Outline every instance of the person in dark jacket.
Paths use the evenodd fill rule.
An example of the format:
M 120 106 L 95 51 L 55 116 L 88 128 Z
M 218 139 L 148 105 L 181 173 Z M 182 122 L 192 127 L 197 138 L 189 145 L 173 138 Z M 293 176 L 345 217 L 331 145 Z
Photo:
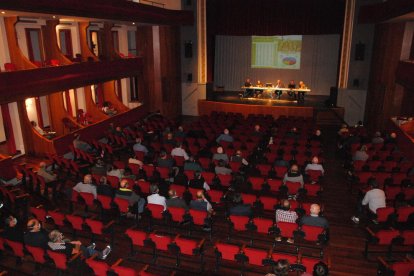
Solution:
M 177 207 L 181 208 L 188 209 L 188 205 L 186 204 L 185 200 L 177 196 L 176 191 L 172 189 L 168 192 L 169 197 L 166 201 L 167 206 L 167 210 L 170 207 Z
M 120 183 L 120 187 L 115 193 L 115 197 L 117 198 L 121 198 L 126 199 L 129 201 L 129 205 L 132 206 L 137 206 L 138 214 L 140 214 L 143 212 L 145 203 L 145 199 L 142 198 L 129 188 L 129 183 L 127 179 L 123 179 Z
M 248 204 L 243 204 L 242 199 L 242 197 L 240 193 L 235 193 L 233 196 L 233 201 L 232 199 L 233 205 L 229 210 L 229 215 L 249 216 L 250 218 L 253 214 L 253 212 L 251 206 Z
M 2 237 L 5 239 L 9 240 L 23 243 L 24 238 L 24 234 L 22 229 L 19 227 L 17 219 L 13 216 L 11 215 L 5 219 L 5 228 L 3 232 L 2 233 Z
M 44 230 L 42 228 L 40 222 L 36 219 L 30 219 L 27 224 L 28 231 L 24 236 L 24 243 L 27 245 L 44 248 L 45 250 L 48 246 L 48 240 L 49 242 L 48 233 Z

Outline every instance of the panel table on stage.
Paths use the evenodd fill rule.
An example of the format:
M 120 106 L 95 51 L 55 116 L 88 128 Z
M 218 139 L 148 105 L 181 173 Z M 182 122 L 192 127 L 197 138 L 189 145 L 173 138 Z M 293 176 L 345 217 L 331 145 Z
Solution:
M 241 97 L 244 98 L 250 98 L 257 94 L 257 95 L 261 95 L 261 98 L 269 99 L 273 99 L 275 96 L 275 92 L 277 91 L 294 92 L 296 96 L 300 93 L 304 93 L 305 94 L 310 92 L 312 90 L 308 89 L 294 89 L 286 88 L 266 87 L 257 87 L 253 86 L 247 87 L 244 86 L 240 88 L 242 88 L 243 92 Z

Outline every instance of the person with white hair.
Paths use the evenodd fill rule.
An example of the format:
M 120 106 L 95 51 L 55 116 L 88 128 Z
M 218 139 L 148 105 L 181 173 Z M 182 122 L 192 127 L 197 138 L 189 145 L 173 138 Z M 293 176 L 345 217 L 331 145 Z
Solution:
M 42 161 L 42 162 L 39 163 L 39 169 L 37 173 L 38 175 L 43 177 L 46 183 L 50 183 L 56 181 L 57 179 L 57 175 L 47 169 L 47 167 L 46 163 Z
M 177 156 L 182 157 L 186 160 L 190 159 L 189 158 L 189 156 L 185 150 L 185 149 L 182 148 L 182 143 L 177 143 L 177 145 L 173 150 L 172 148 L 171 155 L 172 157 Z
M 164 207 L 164 211 L 165 211 L 167 207 L 166 203 L 166 199 L 164 196 L 160 196 L 159 193 L 159 189 L 157 185 L 153 184 L 150 187 L 150 191 L 151 195 L 148 196 L 147 199 L 148 204 L 154 204 L 161 205 Z
M 219 135 L 217 139 L 216 140 L 216 141 L 219 145 L 221 141 L 229 142 L 230 143 L 234 141 L 234 139 L 230 134 L 229 129 L 225 128 L 227 129 L 224 129 L 223 133 Z
M 376 132 L 375 132 L 374 136 L 371 141 L 374 144 L 382 144 L 384 143 L 384 139 L 379 131 L 378 131 Z
M 83 182 L 80 182 L 73 187 L 73 190 L 77 192 L 81 192 L 92 193 L 95 199 L 97 198 L 97 191 L 96 186 L 92 184 L 92 176 L 89 174 L 88 174 L 84 176 L 84 178 Z
M 315 155 L 312 159 L 312 162 L 308 164 L 307 165 L 305 168 L 305 172 L 309 171 L 307 170 L 321 171 L 322 175 L 324 175 L 324 171 L 325 172 L 323 167 L 320 163 L 319 165 L 319 158 L 316 156 Z

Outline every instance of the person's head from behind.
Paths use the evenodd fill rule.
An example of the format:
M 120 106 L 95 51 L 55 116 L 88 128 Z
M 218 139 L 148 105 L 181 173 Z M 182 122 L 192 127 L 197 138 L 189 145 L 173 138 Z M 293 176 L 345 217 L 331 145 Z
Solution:
M 88 174 L 84 176 L 84 180 L 83 183 L 86 184 L 92 184 L 92 175 Z
M 237 205 L 237 204 L 241 204 L 242 202 L 242 197 L 241 193 L 235 193 L 233 196 L 233 203 Z
M 228 135 L 229 134 L 229 130 L 227 128 L 225 129 L 224 129 L 223 133 L 224 131 L 224 134 Z
M 162 159 L 166 159 L 167 157 L 167 153 L 163 150 L 161 151 L 160 152 L 159 157 Z
M 172 198 L 177 197 L 176 190 L 172 189 L 171 188 L 168 192 L 169 198 Z
M 395 132 L 392 132 L 390 135 L 390 136 L 392 139 L 396 139 L 397 135 Z
M 201 175 L 202 176 L 200 171 L 194 171 L 194 179 L 201 179 Z
M 223 147 L 219 146 L 218 148 L 217 146 L 217 152 L 218 154 L 222 154 L 224 152 Z
M 313 276 L 325 276 L 329 274 L 329 270 L 327 265 L 326 264 L 322 262 L 318 262 L 318 263 L 314 265 L 313 272 Z
M 281 259 L 277 261 L 274 267 L 274 274 L 278 276 L 284 276 L 288 275 L 289 271 L 290 265 L 287 259 Z
M 360 149 L 360 151 L 365 152 L 367 151 L 367 146 L 366 145 L 362 145 Z
M 49 233 L 48 237 L 49 235 L 49 240 L 54 243 L 59 243 L 63 242 L 63 237 L 64 237 L 62 233 L 58 230 L 53 230 Z
M 373 178 L 369 178 L 368 181 L 367 185 L 368 184 L 372 189 L 378 189 L 379 187 L 379 185 L 377 181 L 375 181 L 377 180 Z
M 41 226 L 40 222 L 36 219 L 30 219 L 27 223 L 27 227 L 30 232 L 39 232 L 41 228 Z
M 321 134 L 321 130 L 317 129 L 315 132 L 316 137 L 317 136 L 320 136 Z
M 12 215 L 8 216 L 5 220 L 5 226 L 9 228 L 12 228 L 16 226 L 17 224 L 17 219 L 13 216 Z
M 46 168 L 46 163 L 42 161 L 42 162 L 39 163 L 39 168 L 44 169 Z
M 294 173 L 298 173 L 299 172 L 299 168 L 297 164 L 293 164 L 290 169 L 291 172 Z
M 153 194 L 157 194 L 159 191 L 159 189 L 157 185 L 156 184 L 152 184 L 151 186 L 150 184 L 150 193 Z
M 196 199 L 199 200 L 203 200 L 204 198 L 204 194 L 202 190 L 198 190 L 196 194 Z
M 108 184 L 107 181 L 107 177 L 105 176 L 101 176 L 99 180 L 100 185 L 107 185 Z
M 128 189 L 129 185 L 129 183 L 127 179 L 122 179 L 120 183 L 120 188 L 124 189 Z
M 281 205 L 282 209 L 287 211 L 290 210 L 290 204 L 289 200 L 285 199 L 281 201 Z
M 319 162 L 319 160 L 317 156 L 314 156 L 312 159 L 312 164 L 318 164 Z
M 316 216 L 318 216 L 320 212 L 320 206 L 317 204 L 312 204 L 310 207 L 310 211 L 311 215 Z
M 167 138 L 168 140 L 172 140 L 173 138 L 173 133 L 169 132 L 167 134 Z
M 260 131 L 260 125 L 256 124 L 254 127 L 255 132 L 256 131 Z
M 141 138 L 136 138 L 135 142 L 137 143 L 135 144 L 141 144 L 142 141 Z

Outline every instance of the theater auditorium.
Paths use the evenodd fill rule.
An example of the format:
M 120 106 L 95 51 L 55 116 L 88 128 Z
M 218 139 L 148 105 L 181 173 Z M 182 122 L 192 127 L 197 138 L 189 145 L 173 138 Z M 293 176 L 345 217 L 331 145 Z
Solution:
M 0 275 L 278 275 L 413 275 L 414 268 L 414 0 L 196 0 L 1 0 L 0 9 Z

